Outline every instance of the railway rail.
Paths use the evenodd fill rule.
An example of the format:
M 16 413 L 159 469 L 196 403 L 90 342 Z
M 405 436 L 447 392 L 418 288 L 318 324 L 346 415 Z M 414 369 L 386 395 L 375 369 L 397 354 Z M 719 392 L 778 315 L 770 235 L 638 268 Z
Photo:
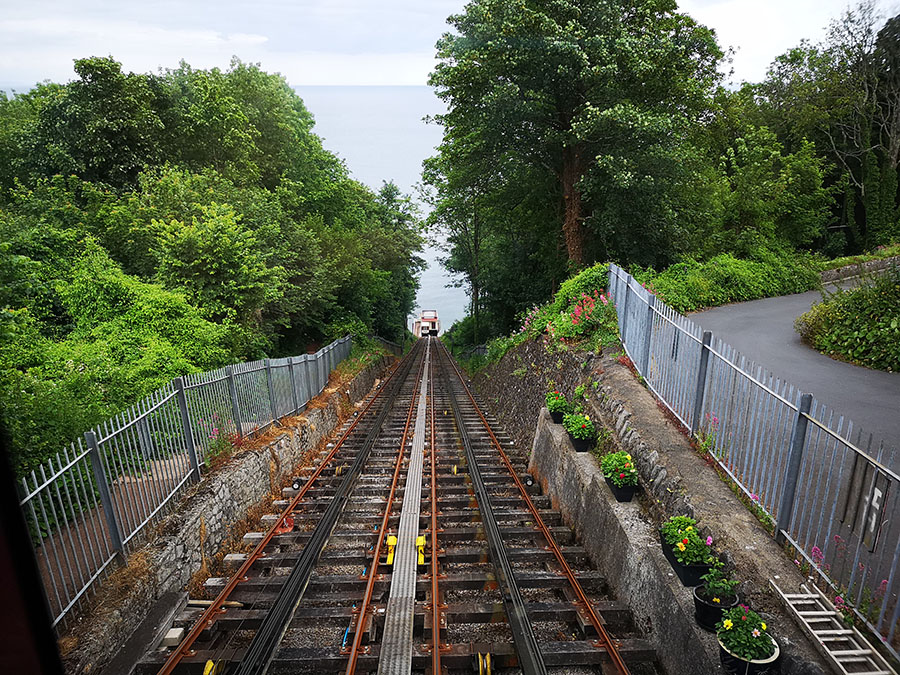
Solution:
M 537 485 L 526 475 L 527 457 L 483 410 L 440 341 L 430 338 L 420 340 L 340 432 L 315 465 L 304 472 L 275 504 L 283 510 L 264 519 L 270 529 L 244 537 L 254 551 L 228 557 L 235 569 L 232 577 L 208 579 L 205 589 L 215 599 L 205 607 L 189 606 L 178 614 L 175 625 L 188 629 L 177 648 L 149 650 L 139 665 L 139 673 L 203 673 L 207 675 L 273 673 L 394 673 L 587 672 L 656 674 L 656 654 L 634 629 L 629 610 L 608 597 L 603 579 Z

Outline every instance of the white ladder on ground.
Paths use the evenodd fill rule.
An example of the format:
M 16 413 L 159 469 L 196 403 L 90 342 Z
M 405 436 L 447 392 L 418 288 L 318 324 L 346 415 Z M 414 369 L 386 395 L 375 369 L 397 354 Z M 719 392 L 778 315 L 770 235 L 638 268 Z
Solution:
M 798 593 L 784 593 L 772 579 L 769 584 L 778 594 L 797 622 L 811 637 L 821 653 L 832 663 L 836 672 L 842 675 L 897 675 L 897 671 L 892 668 L 886 660 L 855 627 L 846 625 L 842 619 L 842 614 L 836 610 L 830 599 L 811 583 L 812 590 L 805 584 L 801 584 Z

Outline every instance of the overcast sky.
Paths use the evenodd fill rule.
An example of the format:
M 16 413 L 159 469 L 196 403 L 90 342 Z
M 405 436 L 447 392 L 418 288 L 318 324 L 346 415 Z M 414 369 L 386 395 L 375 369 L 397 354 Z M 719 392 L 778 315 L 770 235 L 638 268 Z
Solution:
M 435 41 L 446 28 L 445 17 L 462 9 L 465 0 L 259 0 L 250 4 L 228 0 L 171 0 L 162 2 L 126 0 L 0 0 L 0 85 L 30 85 L 40 80 L 67 81 L 73 77 L 72 59 L 95 55 L 113 55 L 128 70 L 139 72 L 155 71 L 160 67 L 175 67 L 182 57 L 195 67 L 227 66 L 232 55 L 251 62 L 260 62 L 265 70 L 281 72 L 292 85 L 423 85 L 432 66 Z M 772 59 L 805 38 L 820 40 L 829 21 L 847 8 L 847 0 L 683 0 L 681 8 L 717 31 L 721 45 L 738 48 L 734 60 L 735 80 L 760 81 Z M 897 14 L 898 0 L 880 0 L 883 12 Z

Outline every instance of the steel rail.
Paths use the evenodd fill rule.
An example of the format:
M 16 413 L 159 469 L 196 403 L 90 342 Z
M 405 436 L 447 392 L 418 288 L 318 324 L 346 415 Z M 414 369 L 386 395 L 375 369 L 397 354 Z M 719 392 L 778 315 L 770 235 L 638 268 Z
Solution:
M 459 370 L 447 352 L 446 348 L 441 345 L 447 359 L 459 378 L 464 390 L 481 420 L 484 427 L 517 486 L 527 506 L 577 597 L 577 602 L 584 610 L 600 638 L 599 643 L 607 652 L 620 675 L 628 675 L 629 671 L 611 637 L 606 630 L 591 604 L 548 527 L 545 523 L 505 452 L 493 432 L 483 413 L 474 398 Z
M 337 453 L 344 443 L 360 422 L 387 390 L 387 386 L 393 379 L 401 367 L 402 361 L 396 364 L 380 388 L 337 442 L 329 454 L 319 465 L 300 491 L 291 501 L 237 571 L 233 575 L 220 593 L 198 620 L 176 649 L 172 653 L 157 675 L 170 675 L 182 660 L 193 653 L 191 648 L 203 632 L 212 626 L 218 616 L 226 612 L 224 604 L 239 583 L 246 580 L 248 572 L 255 563 L 265 556 L 265 549 L 275 535 L 276 531 L 286 516 L 290 515 Z
M 430 403 L 430 423 L 431 427 L 430 442 L 430 488 L 431 508 L 430 521 L 431 543 L 431 559 L 430 563 L 432 643 L 432 675 L 441 675 L 441 650 L 446 647 L 441 641 L 441 616 L 445 606 L 441 602 L 439 591 L 439 583 L 438 558 L 440 551 L 438 547 L 438 535 L 439 531 L 437 519 L 438 511 L 437 488 L 435 411 L 434 410 L 436 392 L 432 386 L 432 391 Z
M 403 432 L 397 453 L 392 481 L 381 524 L 378 531 L 372 563 L 369 569 L 364 597 L 356 617 L 356 628 L 348 656 L 348 663 L 344 675 L 354 675 L 362 644 L 363 628 L 371 609 L 372 597 L 379 567 L 381 550 L 387 534 L 394 499 L 403 463 L 403 458 L 405 454 L 414 412 L 417 406 L 416 398 L 419 391 L 420 381 L 426 368 L 426 360 L 423 355 L 421 364 L 417 373 Z
M 412 364 L 410 359 L 404 363 L 404 377 L 394 383 L 389 403 L 380 410 L 373 425 L 346 475 L 304 548 L 300 558 L 293 568 L 273 605 L 267 613 L 234 675 L 261 675 L 266 672 L 297 608 L 321 553 L 327 544 L 360 474 L 380 433 L 385 420 Z
M 482 514 L 482 522 L 491 560 L 496 572 L 496 577 L 502 596 L 503 603 L 521 668 L 525 675 L 546 675 L 547 669 L 517 581 L 503 539 L 486 486 L 476 459 L 475 452 L 454 391 L 451 386 L 447 370 L 441 369 L 447 388 L 447 396 L 466 454 L 469 473 L 478 507 Z M 464 388 L 461 376 L 457 370 L 456 374 Z

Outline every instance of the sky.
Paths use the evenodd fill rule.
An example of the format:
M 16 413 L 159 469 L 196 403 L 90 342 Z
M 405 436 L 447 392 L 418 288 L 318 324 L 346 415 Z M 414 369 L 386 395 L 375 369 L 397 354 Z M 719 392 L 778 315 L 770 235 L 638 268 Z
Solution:
M 261 64 L 264 70 L 282 73 L 292 85 L 424 85 L 434 62 L 434 43 L 446 28 L 445 17 L 463 9 L 465 0 L 259 0 L 249 3 L 230 0 L 0 0 L 0 86 L 28 86 L 47 79 L 62 82 L 73 78 L 72 62 L 75 58 L 112 55 L 132 72 L 149 72 L 176 66 L 182 58 L 196 68 L 227 67 L 232 56 Z M 820 40 L 828 23 L 848 7 L 847 0 L 682 0 L 681 9 L 717 31 L 721 45 L 737 48 L 733 63 L 735 82 L 761 80 L 771 60 L 805 38 Z M 899 0 L 879 0 L 882 11 L 890 16 L 900 11 Z

